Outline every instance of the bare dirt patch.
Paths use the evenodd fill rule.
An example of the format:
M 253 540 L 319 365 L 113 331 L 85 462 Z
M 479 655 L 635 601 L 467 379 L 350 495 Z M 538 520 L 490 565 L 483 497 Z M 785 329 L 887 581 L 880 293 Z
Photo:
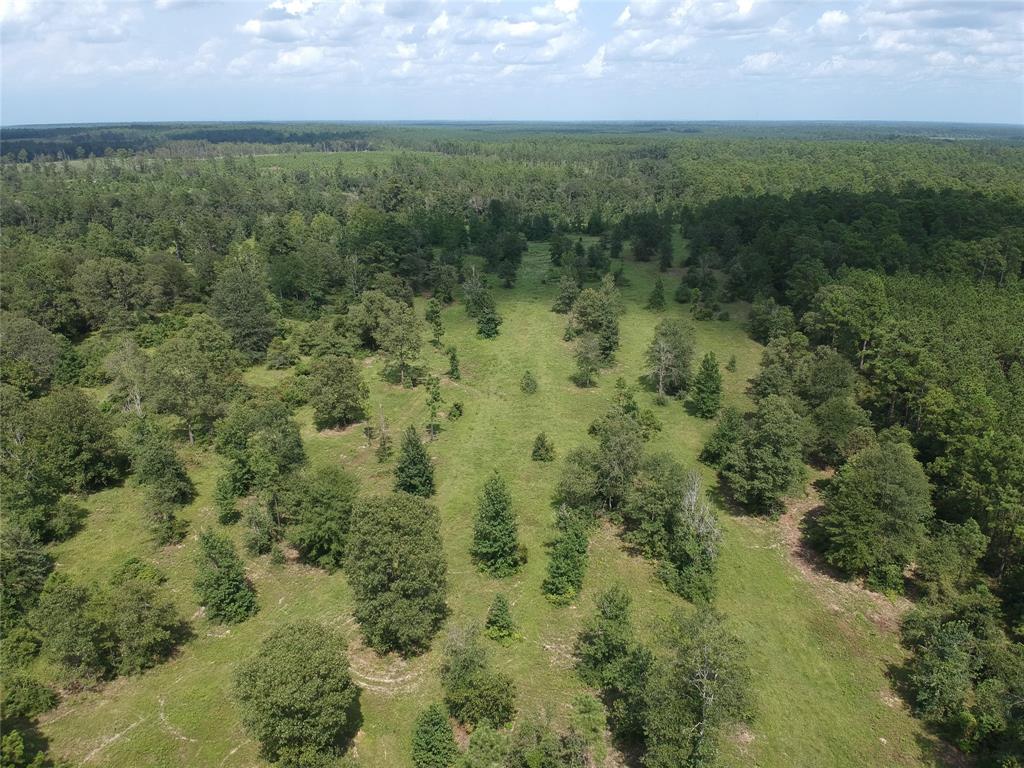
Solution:
M 402 695 L 413 692 L 420 686 L 425 668 L 423 658 L 408 660 L 394 654 L 380 656 L 373 649 L 366 647 L 357 636 L 350 644 L 349 651 L 350 670 L 352 678 L 362 689 L 386 696 Z

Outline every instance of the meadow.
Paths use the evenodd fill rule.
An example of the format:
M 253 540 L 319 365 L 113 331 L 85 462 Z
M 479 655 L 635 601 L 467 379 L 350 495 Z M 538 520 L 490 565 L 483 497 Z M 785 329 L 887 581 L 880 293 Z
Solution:
M 609 525 L 591 538 L 590 565 L 580 600 L 568 607 L 553 606 L 541 594 L 547 543 L 555 528 L 550 498 L 560 464 L 530 461 L 533 438 L 542 429 L 553 439 L 558 455 L 587 440 L 586 426 L 608 406 L 618 376 L 639 389 L 643 351 L 660 316 L 686 316 L 688 307 L 670 301 L 662 314 L 643 309 L 657 271 L 651 264 L 626 263 L 621 348 L 614 368 L 602 372 L 597 388 L 579 389 L 569 379 L 573 366 L 570 346 L 562 340 L 565 317 L 549 311 L 556 287 L 547 281 L 548 245 L 531 243 L 515 288 L 494 291 L 504 323 L 498 339 L 483 340 L 459 303 L 444 310 L 445 343 L 458 346 L 463 379 L 442 379 L 443 413 L 454 400 L 464 403 L 465 416 L 448 422 L 428 449 L 434 460 L 450 585 L 450 624 L 482 621 L 496 591 L 508 596 L 523 639 L 511 645 L 491 647 L 496 665 L 516 678 L 520 715 L 537 715 L 561 724 L 571 715 L 573 698 L 589 693 L 572 670 L 573 640 L 598 591 L 619 581 L 632 593 L 635 622 L 642 638 L 655 638 L 672 612 L 691 607 L 662 586 L 649 562 L 629 552 Z M 247 570 L 258 591 L 260 613 L 243 624 L 227 627 L 204 620 L 191 586 L 197 531 L 218 526 L 212 495 L 221 460 L 211 450 L 195 447 L 185 453 L 199 496 L 182 514 L 191 531 L 182 545 L 158 549 L 148 539 L 141 490 L 132 482 L 90 496 L 85 530 L 54 549 L 60 568 L 81 579 L 102 579 L 124 558 L 136 555 L 163 568 L 182 615 L 192 618 L 194 637 L 169 661 L 139 676 L 120 678 L 94 691 L 67 696 L 58 708 L 40 719 L 53 754 L 89 766 L 260 766 L 257 746 L 244 732 L 229 694 L 232 672 L 264 636 L 286 620 L 309 616 L 341 629 L 349 636 L 353 677 L 362 687 L 362 726 L 352 751 L 361 766 L 407 766 L 413 718 L 442 694 L 437 674 L 443 641 L 418 658 L 381 657 L 361 646 L 344 573 L 329 574 L 292 561 L 276 566 L 267 557 L 247 559 Z M 747 644 L 754 676 L 757 713 L 748 727 L 730 735 L 723 756 L 724 765 L 772 768 L 938 765 L 935 743 L 891 690 L 886 667 L 902 658 L 895 629 L 874 621 L 875 600 L 854 590 L 822 591 L 793 565 L 778 523 L 720 512 L 725 530 L 717 605 Z M 496 468 L 508 479 L 530 561 L 518 575 L 498 581 L 477 572 L 468 556 L 473 513 L 483 480 Z M 362 493 L 390 490 L 392 462 L 379 464 L 359 424 L 342 431 L 316 432 L 308 407 L 296 413 L 312 464 L 339 464 L 360 478 Z M 759 365 L 760 348 L 742 329 L 746 305 L 733 304 L 729 321 L 696 322 L 699 357 L 712 349 L 723 363 L 735 354 L 736 370 L 725 374 L 726 403 L 749 407 L 744 387 Z M 652 394 L 641 391 L 640 402 L 655 408 L 663 427 L 650 446 L 692 466 L 713 423 L 690 416 L 678 401 L 656 407 Z M 410 422 L 422 427 L 427 413 L 423 388 L 403 389 L 382 380 L 380 359 L 364 360 L 374 414 L 382 408 L 396 436 Z M 271 386 L 288 372 L 255 367 L 245 374 L 251 386 Z M 440 352 L 425 344 L 423 363 L 438 375 L 448 367 Z M 540 384 L 534 395 L 523 394 L 518 381 L 528 368 Z M 673 271 L 665 282 L 670 293 L 679 275 Z M 238 525 L 227 530 L 241 542 Z M 702 468 L 710 487 L 714 474 Z

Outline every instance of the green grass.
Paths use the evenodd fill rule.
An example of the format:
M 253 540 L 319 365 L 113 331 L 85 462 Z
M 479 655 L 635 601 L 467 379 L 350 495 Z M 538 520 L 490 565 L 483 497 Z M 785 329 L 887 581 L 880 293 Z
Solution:
M 655 276 L 654 266 L 628 264 L 618 366 L 601 374 L 599 387 L 581 391 L 570 382 L 571 351 L 562 338 L 565 318 L 549 311 L 556 287 L 544 283 L 548 247 L 531 245 L 516 289 L 495 289 L 504 324 L 497 340 L 479 340 L 461 305 L 445 310 L 446 343 L 458 345 L 463 379 L 441 385 L 446 401 L 462 400 L 466 415 L 448 423 L 428 451 L 434 456 L 450 583 L 451 622 L 482 621 L 495 592 L 505 592 L 524 637 L 519 643 L 492 647 L 496 664 L 516 678 L 520 713 L 543 713 L 563 722 L 573 697 L 586 690 L 571 671 L 571 644 L 599 589 L 619 581 L 633 594 L 636 625 L 645 639 L 655 639 L 667 616 L 688 604 L 664 590 L 649 563 L 626 553 L 610 528 L 593 534 L 588 575 L 578 605 L 554 608 L 540 594 L 546 561 L 545 543 L 553 533 L 552 490 L 560 465 L 531 462 L 530 447 L 541 429 L 553 439 L 559 456 L 586 439 L 587 425 L 607 407 L 618 375 L 635 384 L 643 352 L 659 316 L 684 315 L 687 308 L 672 302 L 660 315 L 642 309 Z M 411 725 L 418 711 L 441 696 L 437 674 L 443 635 L 430 653 L 409 661 L 378 657 L 360 646 L 346 579 L 292 563 L 274 567 L 266 557 L 249 560 L 248 567 L 259 594 L 260 614 L 239 626 L 219 627 L 198 616 L 191 584 L 196 530 L 217 525 L 211 498 L 220 460 L 199 448 L 184 452 L 200 494 L 183 515 L 191 524 L 190 537 L 180 546 L 154 550 L 146 536 L 140 492 L 130 484 L 91 496 L 86 529 L 56 549 L 60 568 L 83 578 L 102 579 L 116 562 L 131 554 L 147 557 L 169 573 L 169 585 L 184 616 L 193 617 L 195 637 L 173 659 L 141 676 L 117 680 L 98 691 L 71 696 L 44 719 L 43 729 L 56 753 L 78 764 L 117 766 L 259 766 L 258 748 L 244 733 L 229 695 L 232 671 L 278 623 L 292 618 L 314 617 L 341 629 L 350 637 L 354 674 L 363 687 L 363 728 L 354 747 L 362 766 L 407 766 Z M 725 517 L 719 604 L 750 648 L 758 711 L 747 732 L 725 743 L 726 765 L 780 768 L 838 766 L 917 766 L 934 764 L 924 732 L 902 707 L 886 705 L 885 664 L 899 657 L 897 640 L 857 614 L 837 616 L 787 560 L 772 522 Z M 530 560 L 519 575 L 498 581 L 477 573 L 468 557 L 473 509 L 482 483 L 493 467 L 508 478 Z M 364 492 L 385 491 L 391 486 L 391 465 L 379 465 L 359 426 L 337 433 L 316 433 L 306 408 L 297 413 L 311 462 L 341 465 L 361 478 Z M 736 354 L 737 371 L 724 372 L 727 402 L 746 406 L 745 381 L 756 371 L 761 350 L 741 329 L 744 306 L 733 306 L 731 322 L 698 322 L 698 354 L 713 349 L 723 364 Z M 380 377 L 380 360 L 370 359 L 365 368 L 374 414 L 381 405 L 396 438 L 407 423 L 425 424 L 425 392 L 388 385 Z M 712 424 L 687 415 L 678 402 L 656 410 L 664 428 L 651 445 L 691 465 Z M 251 385 L 271 385 L 285 373 L 254 369 L 247 376 Z M 540 389 L 532 396 L 521 393 L 518 382 L 527 367 L 536 375 Z M 446 358 L 425 345 L 424 362 L 437 373 L 446 370 Z M 666 285 L 670 296 L 679 276 L 672 275 Z

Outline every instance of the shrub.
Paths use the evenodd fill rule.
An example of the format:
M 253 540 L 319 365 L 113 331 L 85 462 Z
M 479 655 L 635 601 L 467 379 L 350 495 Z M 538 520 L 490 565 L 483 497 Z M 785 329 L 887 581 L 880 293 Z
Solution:
M 239 623 L 258 611 L 255 592 L 245 575 L 244 567 L 229 539 L 222 535 L 204 530 L 199 537 L 200 548 L 196 558 L 198 571 L 194 584 L 200 603 L 205 606 L 207 615 L 212 621 L 226 623 Z
M 515 685 L 510 676 L 491 670 L 486 650 L 479 640 L 479 634 L 475 628 L 464 628 L 455 631 L 449 639 L 441 671 L 441 681 L 445 692 L 444 699 L 449 711 L 455 719 L 462 723 L 474 726 L 487 723 L 495 727 L 502 727 L 511 721 L 515 715 Z
M 414 426 L 410 425 L 403 435 L 399 458 L 395 468 L 395 490 L 423 497 L 428 497 L 434 495 L 434 477 L 432 464 L 424 446 Z
M 522 391 L 527 394 L 534 394 L 538 388 L 537 380 L 531 371 L 527 370 L 524 373 L 521 379 L 520 386 Z
M 536 436 L 534 441 L 531 453 L 531 457 L 533 461 L 548 462 L 555 461 L 555 450 L 552 442 L 543 431 Z
M 440 704 L 432 704 L 418 716 L 414 727 L 412 743 L 412 760 L 414 768 L 448 768 L 454 764 L 459 754 L 452 727 L 447 714 Z

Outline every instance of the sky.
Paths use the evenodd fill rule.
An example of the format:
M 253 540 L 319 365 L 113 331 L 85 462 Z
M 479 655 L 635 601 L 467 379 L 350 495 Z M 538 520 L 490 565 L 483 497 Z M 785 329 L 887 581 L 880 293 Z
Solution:
M 867 120 L 1024 123 L 1024 0 L 735 0 L 537 0 L 533 2 L 426 0 L 275 0 L 215 2 L 200 0 L 0 0 L 0 121 L 5 125 L 48 123 L 189 120 Z

